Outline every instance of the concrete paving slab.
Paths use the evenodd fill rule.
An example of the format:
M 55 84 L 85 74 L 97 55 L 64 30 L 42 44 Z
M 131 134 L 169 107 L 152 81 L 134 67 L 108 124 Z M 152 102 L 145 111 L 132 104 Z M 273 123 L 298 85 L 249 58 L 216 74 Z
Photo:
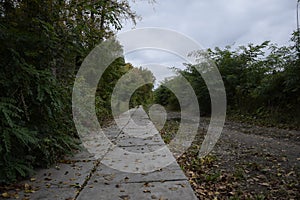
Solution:
M 101 161 L 101 163 L 88 181 L 86 186 L 80 193 L 77 199 L 103 199 L 107 200 L 114 199 L 174 199 L 197 199 L 184 174 L 177 163 L 174 157 L 165 144 L 145 112 L 140 108 L 135 110 L 132 115 L 133 119 L 128 121 L 114 142 L 116 146 L 111 148 Z
M 123 130 L 123 132 L 130 136 L 138 138 L 145 138 L 153 136 L 156 134 L 159 134 L 157 130 L 156 130 L 154 125 L 152 123 L 151 125 L 147 125 L 140 127 L 134 128 L 136 127 L 126 126 Z
M 104 128 L 103 131 L 105 135 L 108 139 L 113 140 L 120 134 L 121 130 L 117 125 L 112 125 L 112 126 Z
M 109 150 L 111 148 L 114 146 L 111 140 L 107 138 L 104 134 L 103 134 L 92 133 L 87 136 L 84 137 L 86 138 L 81 138 L 85 148 L 97 159 L 102 159 Z
M 35 180 L 30 183 L 34 187 L 39 187 L 43 188 L 43 187 L 47 188 L 54 187 L 63 187 L 82 186 L 87 178 L 90 174 L 91 170 L 95 167 L 95 162 L 91 161 L 86 162 L 63 163 L 58 163 L 56 166 L 49 169 L 44 169 L 37 172 L 32 178 Z
M 157 151 L 143 154 L 131 152 L 124 150 L 118 147 L 116 147 L 109 151 L 101 161 L 104 164 L 112 168 L 117 169 L 121 171 L 133 173 L 142 173 L 154 171 L 162 168 L 172 163 L 177 161 L 172 154 L 166 146 L 165 146 Z
M 112 183 L 116 184 L 121 183 L 127 183 L 148 182 L 153 182 L 181 180 L 186 180 L 186 177 L 180 168 L 176 165 L 172 164 L 172 165 L 150 173 L 128 173 L 124 172 L 108 167 L 105 165 L 101 164 L 97 169 L 92 177 L 89 182 L 89 184 L 93 184 L 95 182 L 112 184 Z
M 111 184 L 95 183 L 84 189 L 80 194 L 77 199 L 80 200 L 86 200 L 90 199 L 97 200 L 151 200 L 155 199 L 160 200 L 195 200 L 197 199 L 190 186 L 188 181 L 171 181 L 167 182 L 162 182 L 140 183 L 131 183 Z
M 90 153 L 85 147 L 80 147 L 83 148 L 73 153 L 75 154 L 68 156 L 67 156 L 63 159 L 61 160 L 64 161 L 89 161 L 87 160 L 93 161 L 97 159 L 95 158 L 94 154 Z
M 36 200 L 40 199 L 47 200 L 59 200 L 74 199 L 81 188 L 89 177 L 91 172 L 94 168 L 95 163 L 92 160 L 87 162 L 79 162 L 63 163 L 59 163 L 55 166 L 51 168 L 38 170 L 36 174 L 32 176 L 29 180 L 22 181 L 19 185 L 21 185 L 22 189 L 7 192 L 13 197 L 4 199 L 13 199 Z
M 145 145 L 131 146 L 126 146 L 118 147 L 126 151 L 131 152 L 143 154 L 152 152 L 157 151 L 158 151 L 166 146 L 165 144 L 161 145 L 163 144 L 153 144 L 149 145 Z
M 46 188 L 48 189 L 43 188 L 39 190 L 35 192 L 31 192 L 27 193 L 21 192 L 17 193 L 15 197 L 10 199 L 30 200 L 74 200 L 78 192 L 78 189 L 74 188 Z
M 129 136 L 123 133 L 114 141 L 114 145 L 115 144 L 120 147 L 127 146 L 139 146 L 156 145 L 166 145 L 159 134 L 145 138 L 140 138 Z

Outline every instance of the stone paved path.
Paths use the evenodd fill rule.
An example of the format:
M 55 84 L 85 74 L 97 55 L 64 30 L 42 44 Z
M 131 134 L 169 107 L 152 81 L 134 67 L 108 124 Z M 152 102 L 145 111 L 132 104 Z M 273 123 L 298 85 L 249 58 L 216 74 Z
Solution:
M 83 138 L 89 151 L 85 150 L 77 154 L 73 158 L 68 158 L 59 163 L 53 168 L 41 170 L 30 180 L 20 183 L 25 185 L 26 190 L 15 191 L 11 191 L 12 196 L 19 199 L 47 199 L 70 200 L 74 199 L 83 200 L 142 200 L 147 199 L 168 200 L 192 200 L 197 199 L 186 177 L 176 162 L 172 154 L 165 145 L 158 132 L 142 108 L 131 110 L 116 120 L 120 127 L 124 127 L 120 130 L 116 124 L 104 129 L 104 133 L 110 140 L 112 144 L 107 144 L 107 140 L 94 141 L 100 137 L 96 134 L 89 134 L 87 138 Z M 171 162 L 173 163 L 165 167 L 160 167 Z M 128 120 L 130 114 L 133 120 Z

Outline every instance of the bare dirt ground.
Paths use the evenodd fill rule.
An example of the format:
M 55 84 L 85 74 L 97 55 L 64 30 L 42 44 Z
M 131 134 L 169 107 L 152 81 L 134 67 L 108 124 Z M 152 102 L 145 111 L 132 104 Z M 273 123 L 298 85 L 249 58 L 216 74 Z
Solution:
M 177 160 L 188 177 L 199 199 L 300 199 L 300 131 L 261 127 L 247 124 L 228 121 L 226 122 L 221 136 L 213 150 L 209 155 L 201 159 L 197 157 L 198 150 L 204 137 L 209 120 L 208 118 L 202 119 L 198 134 L 193 144 L 188 151 Z M 175 133 L 181 120 L 176 117 L 171 117 L 168 121 L 161 133 L 163 137 L 169 139 Z

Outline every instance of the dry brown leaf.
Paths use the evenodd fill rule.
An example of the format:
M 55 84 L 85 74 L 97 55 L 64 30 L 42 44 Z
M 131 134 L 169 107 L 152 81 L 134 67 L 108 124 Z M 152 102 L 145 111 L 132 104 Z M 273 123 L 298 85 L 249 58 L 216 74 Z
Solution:
M 172 188 L 168 188 L 170 189 L 168 190 L 175 191 L 179 189 L 175 187 L 171 187 Z
M 1 196 L 5 198 L 9 198 L 10 196 L 10 194 L 6 192 L 4 192 L 4 194 L 3 192 Z

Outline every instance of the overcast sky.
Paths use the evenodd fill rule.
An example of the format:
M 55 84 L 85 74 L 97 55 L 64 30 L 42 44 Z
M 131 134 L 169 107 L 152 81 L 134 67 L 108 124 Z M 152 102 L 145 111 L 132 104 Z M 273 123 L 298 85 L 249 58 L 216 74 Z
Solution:
M 132 9 L 136 11 L 142 18 L 135 27 L 133 24 L 127 23 L 122 31 L 127 31 L 134 28 L 157 27 L 171 29 L 190 37 L 196 41 L 204 48 L 224 47 L 227 45 L 232 45 L 236 46 L 243 45 L 250 43 L 258 44 L 268 40 L 279 45 L 290 45 L 289 41 L 292 33 L 296 28 L 296 6 L 297 0 L 159 0 L 153 5 L 147 3 L 147 0 L 141 1 L 137 0 L 136 3 L 131 3 Z M 145 52 L 137 52 L 134 54 L 126 55 L 126 61 L 132 63 L 136 66 L 142 66 L 147 63 L 157 63 L 160 65 L 171 66 L 180 65 L 183 61 L 177 58 L 170 59 L 170 55 L 159 52 L 143 51 Z M 168 69 L 157 65 L 151 67 L 147 65 L 159 81 L 172 74 Z M 158 54 L 161 60 L 157 61 Z

